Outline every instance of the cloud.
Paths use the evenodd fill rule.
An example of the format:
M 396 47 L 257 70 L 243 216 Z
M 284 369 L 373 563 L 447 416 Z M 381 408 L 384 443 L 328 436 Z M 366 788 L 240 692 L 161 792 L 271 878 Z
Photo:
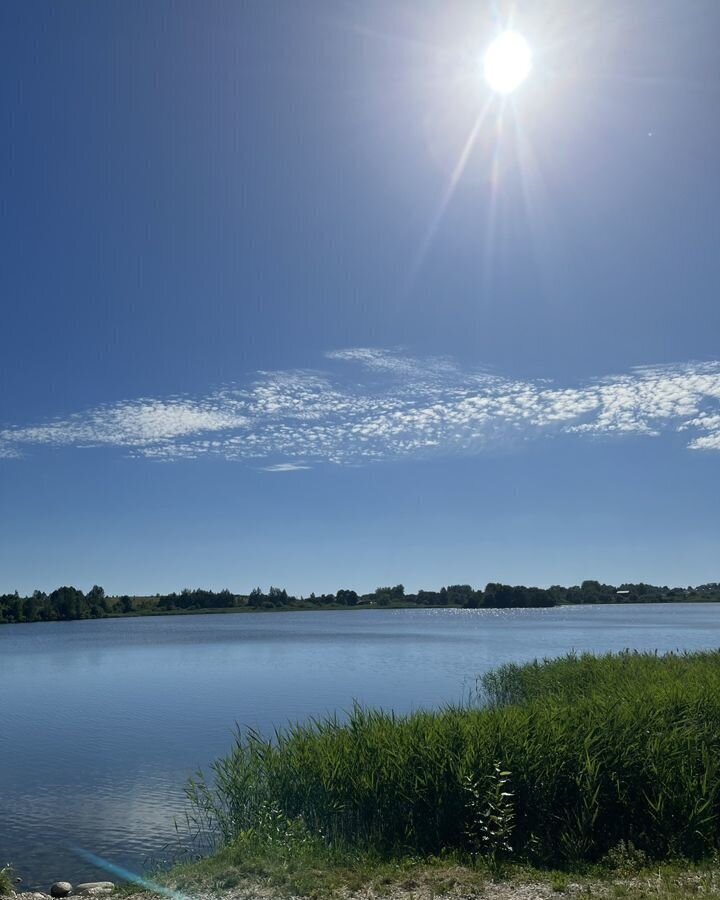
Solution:
M 11 458 L 39 446 L 116 447 L 132 456 L 167 461 L 213 456 L 253 464 L 265 472 L 295 471 L 322 464 L 360 465 L 374 461 L 475 454 L 546 435 L 586 441 L 589 437 L 641 435 L 657 438 L 682 433 L 686 447 L 692 450 L 720 450 L 720 361 L 634 369 L 624 374 L 601 377 L 579 385 L 560 385 L 544 380 L 517 380 L 476 369 L 462 368 L 448 358 L 415 358 L 395 349 L 355 348 L 327 353 L 326 371 L 264 371 L 246 384 L 229 385 L 205 395 L 128 400 L 45 422 L 0 427 L 0 458 Z
M 10 446 L 0 443 L 0 459 L 4 459 L 19 458 L 21 454 L 15 447 Z
M 0 445 L 42 444 L 99 446 L 104 444 L 129 447 L 142 447 L 175 440 L 182 437 L 202 432 L 224 431 L 245 426 L 249 420 L 239 412 L 240 403 L 224 392 L 212 395 L 200 401 L 177 398 L 166 400 L 139 400 L 119 403 L 113 406 L 102 406 L 87 412 L 33 426 L 12 428 L 0 431 Z
M 444 357 L 429 357 L 418 359 L 407 356 L 400 350 L 391 350 L 372 348 L 351 348 L 347 349 L 332 351 L 325 354 L 327 359 L 357 363 L 375 372 L 410 378 L 416 378 L 426 383 L 430 378 L 439 379 L 457 376 L 458 370 L 452 361 Z
M 292 463 L 280 463 L 278 464 L 262 467 L 261 468 L 262 471 L 271 472 L 286 472 L 303 470 L 307 470 L 311 468 L 310 466 Z

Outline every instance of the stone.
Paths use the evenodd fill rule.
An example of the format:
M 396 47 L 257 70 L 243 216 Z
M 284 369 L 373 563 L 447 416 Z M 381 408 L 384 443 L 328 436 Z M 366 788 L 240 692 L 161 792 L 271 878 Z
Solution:
M 103 893 L 113 891 L 115 886 L 113 882 L 105 881 L 100 882 L 91 882 L 78 884 L 73 891 L 78 894 L 86 894 Z
M 72 891 L 72 885 L 68 882 L 60 881 L 53 884 L 50 889 L 50 895 L 54 898 L 60 898 L 68 896 Z

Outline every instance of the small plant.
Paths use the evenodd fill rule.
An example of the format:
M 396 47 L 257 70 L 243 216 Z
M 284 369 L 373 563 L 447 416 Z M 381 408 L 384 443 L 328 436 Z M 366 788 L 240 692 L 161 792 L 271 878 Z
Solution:
M 494 876 L 499 875 L 505 858 L 513 854 L 510 839 L 515 823 L 515 815 L 512 802 L 514 794 L 507 789 L 511 772 L 503 770 L 497 761 L 493 766 L 493 771 L 477 781 L 468 775 L 465 780 L 465 790 L 469 796 L 467 806 L 470 813 L 470 822 L 467 832 L 471 845 L 471 853 L 479 855 Z
M 636 848 L 631 841 L 620 840 L 617 845 L 609 850 L 604 859 L 605 866 L 610 869 L 624 875 L 630 875 L 638 872 L 648 866 L 648 859 L 647 855 L 643 850 Z
M 565 892 L 570 884 L 570 880 L 567 874 L 563 872 L 554 872 L 551 877 L 551 887 L 554 892 L 561 893 Z
M 9 896 L 13 891 L 15 881 L 13 877 L 13 870 L 11 864 L 7 864 L 0 869 L 0 896 Z

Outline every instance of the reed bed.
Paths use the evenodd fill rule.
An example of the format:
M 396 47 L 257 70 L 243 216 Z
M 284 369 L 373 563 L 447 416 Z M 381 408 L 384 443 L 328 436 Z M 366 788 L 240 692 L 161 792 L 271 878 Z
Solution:
M 335 846 L 351 846 L 386 853 L 438 854 L 446 851 L 497 854 L 541 865 L 598 860 L 619 846 L 630 847 L 652 859 L 674 857 L 703 858 L 718 850 L 720 802 L 720 651 L 696 654 L 576 656 L 518 666 L 505 666 L 480 679 L 481 705 L 399 716 L 356 706 L 346 718 L 321 719 L 278 731 L 270 741 L 251 731 L 239 737 L 229 756 L 215 763 L 211 780 L 195 779 L 188 788 L 196 822 L 216 831 L 228 844 L 248 832 L 290 829 Z

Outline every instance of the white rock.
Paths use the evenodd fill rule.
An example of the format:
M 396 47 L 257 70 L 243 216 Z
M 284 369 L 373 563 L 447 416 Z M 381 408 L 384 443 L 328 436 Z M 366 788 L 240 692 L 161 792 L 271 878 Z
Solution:
M 98 882 L 94 882 L 82 883 L 76 886 L 74 890 L 75 893 L 80 894 L 94 893 L 96 892 L 101 893 L 114 890 L 114 883 L 107 881 L 100 881 Z

